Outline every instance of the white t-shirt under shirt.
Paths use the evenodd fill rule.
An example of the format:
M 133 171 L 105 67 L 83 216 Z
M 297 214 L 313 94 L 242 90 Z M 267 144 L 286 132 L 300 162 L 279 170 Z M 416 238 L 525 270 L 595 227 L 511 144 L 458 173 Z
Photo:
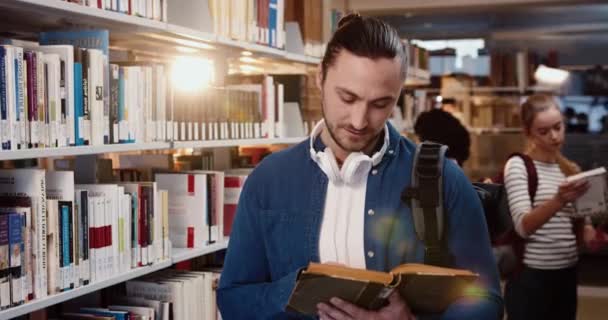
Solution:
M 526 239 L 524 258 L 524 264 L 532 268 L 549 270 L 567 268 L 576 264 L 578 259 L 576 237 L 573 231 L 573 225 L 569 213 L 573 209 L 569 206 L 556 213 L 549 221 L 548 221 Z M 522 226 L 523 217 L 536 207 L 552 199 L 558 191 L 559 185 L 564 182 L 566 177 L 560 169 L 558 164 L 534 161 L 538 177 L 538 187 L 533 206 L 530 198 L 528 188 L 528 176 L 524 162 L 520 157 L 513 157 L 507 162 L 504 173 L 505 179 L 505 185 L 508 196 L 510 210 L 512 214 L 516 231 L 521 235 L 525 237 Z
M 325 203 L 323 220 L 320 233 L 319 249 L 320 261 L 323 263 L 329 262 L 343 264 L 350 267 L 366 269 L 366 265 L 364 249 L 364 224 L 365 216 L 364 212 L 367 186 L 367 174 L 356 183 L 352 184 L 346 184 L 341 182 L 335 183 L 330 180 L 328 183 Z

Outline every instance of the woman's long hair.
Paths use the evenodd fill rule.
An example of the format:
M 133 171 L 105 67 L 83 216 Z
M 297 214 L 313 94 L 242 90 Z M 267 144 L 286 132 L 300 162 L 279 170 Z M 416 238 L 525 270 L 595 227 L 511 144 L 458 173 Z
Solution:
M 540 94 L 536 94 L 529 97 L 523 104 L 521 110 L 521 117 L 524 131 L 528 137 L 529 136 L 533 122 L 537 115 L 538 114 L 551 108 L 555 108 L 561 112 L 556 101 L 552 96 Z M 557 154 L 557 162 L 561 170 L 566 176 L 570 176 L 579 173 L 581 170 L 577 164 L 568 159 L 560 152 Z M 529 154 L 533 146 L 529 143 L 526 152 Z

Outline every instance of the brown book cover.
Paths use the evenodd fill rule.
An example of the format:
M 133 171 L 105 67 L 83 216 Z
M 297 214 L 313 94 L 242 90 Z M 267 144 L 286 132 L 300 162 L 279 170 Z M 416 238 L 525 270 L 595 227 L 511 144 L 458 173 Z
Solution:
M 421 264 L 405 264 L 397 266 L 389 272 L 382 272 L 351 268 L 337 265 L 310 263 L 306 270 L 300 274 L 287 306 L 288 311 L 309 315 L 317 315 L 317 304 L 323 302 L 327 303 L 332 297 L 337 297 L 369 310 L 377 310 L 384 306 L 388 297 L 394 290 L 398 290 L 414 314 L 426 314 L 442 312 L 453 302 L 464 295 L 466 290 L 477 279 L 479 275 L 466 270 L 445 268 Z

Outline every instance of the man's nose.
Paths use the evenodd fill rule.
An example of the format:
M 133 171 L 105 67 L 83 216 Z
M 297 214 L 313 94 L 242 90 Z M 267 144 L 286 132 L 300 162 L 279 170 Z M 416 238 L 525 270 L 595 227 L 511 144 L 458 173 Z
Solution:
M 351 124 L 354 128 L 358 130 L 362 130 L 366 128 L 368 124 L 367 117 L 367 109 L 368 109 L 365 103 L 357 103 L 351 110 Z

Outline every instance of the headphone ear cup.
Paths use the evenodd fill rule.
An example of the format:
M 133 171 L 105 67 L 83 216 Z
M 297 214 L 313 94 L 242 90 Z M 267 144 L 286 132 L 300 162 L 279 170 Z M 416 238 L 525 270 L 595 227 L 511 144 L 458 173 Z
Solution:
M 337 182 L 341 181 L 341 173 L 331 149 L 327 148 L 324 152 L 319 152 L 317 155 L 319 162 L 318 163 L 322 170 L 332 182 Z
M 342 177 L 345 183 L 350 184 L 354 183 L 358 181 L 368 174 L 372 167 L 372 159 L 368 156 L 362 153 L 351 153 L 347 158 L 343 164 L 341 172 Z

